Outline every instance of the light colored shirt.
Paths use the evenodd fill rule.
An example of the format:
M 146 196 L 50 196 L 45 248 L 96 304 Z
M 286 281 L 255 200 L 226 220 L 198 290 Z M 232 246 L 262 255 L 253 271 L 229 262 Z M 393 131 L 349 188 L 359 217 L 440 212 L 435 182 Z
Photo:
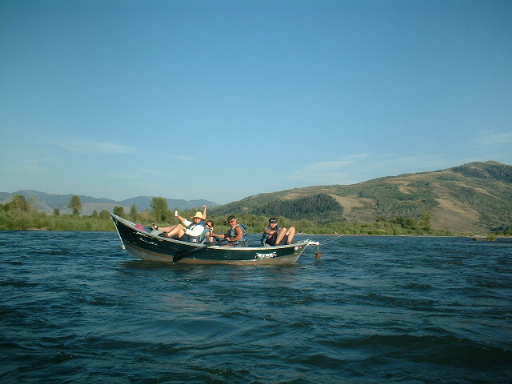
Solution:
M 200 224 L 192 226 L 194 227 L 192 228 L 188 228 L 195 223 L 193 223 L 185 219 L 183 223 L 187 228 L 185 231 L 185 234 L 191 236 L 195 236 L 193 237 L 199 236 L 203 233 L 204 229 L 204 226 Z

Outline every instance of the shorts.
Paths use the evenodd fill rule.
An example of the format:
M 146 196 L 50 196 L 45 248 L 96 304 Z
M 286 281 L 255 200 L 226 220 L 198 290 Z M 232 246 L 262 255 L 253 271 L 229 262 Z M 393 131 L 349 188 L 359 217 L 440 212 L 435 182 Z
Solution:
M 277 238 L 277 233 L 274 233 L 271 237 L 267 238 L 268 239 L 264 242 L 267 244 L 273 246 L 276 244 Z

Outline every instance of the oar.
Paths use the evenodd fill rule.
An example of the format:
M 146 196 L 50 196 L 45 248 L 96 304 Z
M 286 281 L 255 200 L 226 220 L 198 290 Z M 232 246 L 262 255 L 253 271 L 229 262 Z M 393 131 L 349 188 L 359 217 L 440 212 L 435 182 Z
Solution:
M 177 263 L 180 260 L 200 250 L 208 248 L 208 245 L 204 244 L 199 247 L 195 248 L 191 250 L 188 250 L 177 253 L 172 259 L 173 263 Z

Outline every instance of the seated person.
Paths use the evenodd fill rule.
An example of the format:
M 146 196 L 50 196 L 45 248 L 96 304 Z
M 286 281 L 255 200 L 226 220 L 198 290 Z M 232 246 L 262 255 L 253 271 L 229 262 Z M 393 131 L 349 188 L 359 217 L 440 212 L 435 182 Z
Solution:
M 207 220 L 205 224 L 206 224 L 205 229 L 206 242 L 210 243 L 214 243 L 216 242 L 216 238 L 214 235 L 214 222 L 211 220 Z
M 267 245 L 274 246 L 284 244 L 289 244 L 293 243 L 295 237 L 296 231 L 295 227 L 291 226 L 290 228 L 280 227 L 278 223 L 278 219 L 274 217 L 269 219 L 269 224 L 264 230 L 261 240 L 262 245 Z
M 165 227 L 159 227 L 153 223 L 153 229 L 162 231 L 166 237 L 172 238 L 176 238 L 181 240 L 193 242 L 197 243 L 202 241 L 203 233 L 205 230 L 205 226 L 202 213 L 198 211 L 192 218 L 193 222 L 190 221 L 180 216 L 176 210 L 175 215 L 181 223 L 173 226 Z
M 238 223 L 236 216 L 230 215 L 227 220 L 231 228 L 224 234 L 214 234 L 215 237 L 223 239 L 226 241 L 228 246 L 241 246 L 239 245 L 246 246 L 246 238 L 245 238 L 247 231 L 244 225 Z
M 175 229 L 176 225 L 173 226 L 161 227 L 153 223 L 152 226 L 153 231 L 157 231 L 161 233 L 168 233 L 174 229 Z M 205 222 L 207 217 L 207 206 L 203 204 L 203 211 L 202 216 L 201 225 L 205 226 Z M 180 216 L 179 216 L 178 212 L 179 211 L 175 210 L 175 217 L 177 217 L 180 221 L 187 220 Z M 196 212 L 196 214 L 201 212 L 199 212 Z

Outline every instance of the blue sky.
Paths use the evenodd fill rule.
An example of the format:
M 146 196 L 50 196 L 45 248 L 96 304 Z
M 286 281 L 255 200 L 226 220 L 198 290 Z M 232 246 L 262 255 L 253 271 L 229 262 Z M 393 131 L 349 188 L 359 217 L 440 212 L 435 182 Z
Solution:
M 34 189 L 50 193 L 76 193 L 119 200 L 140 195 L 190 199 L 203 198 L 223 203 L 259 193 L 311 185 L 350 184 L 378 177 L 445 168 L 472 161 L 496 160 L 512 165 L 512 1 L 399 1 L 147 1 L 0 1 L 0 191 L 11 192 L 21 189 Z

